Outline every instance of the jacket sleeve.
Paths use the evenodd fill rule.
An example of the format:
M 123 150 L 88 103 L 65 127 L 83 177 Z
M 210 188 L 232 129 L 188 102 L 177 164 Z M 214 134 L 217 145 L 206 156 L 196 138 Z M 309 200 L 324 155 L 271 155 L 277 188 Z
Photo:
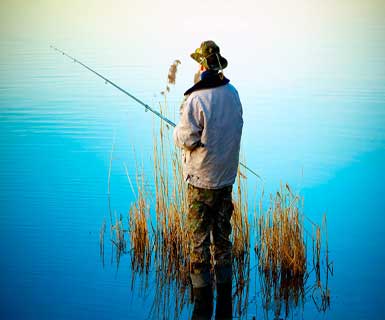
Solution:
M 201 140 L 201 136 L 204 124 L 204 117 L 198 102 L 193 98 L 189 97 L 182 106 L 181 110 L 181 114 L 180 121 L 175 128 L 173 133 L 174 141 L 177 146 L 188 150 L 192 150 L 200 144 Z

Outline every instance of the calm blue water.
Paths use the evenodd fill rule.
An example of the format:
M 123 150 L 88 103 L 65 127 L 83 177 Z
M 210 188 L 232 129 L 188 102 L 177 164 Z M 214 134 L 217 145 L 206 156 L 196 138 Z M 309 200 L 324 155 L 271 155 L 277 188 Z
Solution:
M 134 102 L 80 67 L 49 48 L 49 42 L 4 41 L 0 43 L 2 55 L 0 70 L 0 257 L 0 318 L 8 319 L 142 319 L 147 317 L 153 304 L 154 284 L 150 283 L 146 292 L 138 279 L 133 286 L 129 256 L 123 256 L 118 270 L 106 235 L 106 251 L 104 268 L 99 255 L 99 230 L 104 219 L 108 219 L 108 174 L 110 150 L 115 138 L 115 147 L 111 179 L 111 207 L 119 214 L 126 215 L 133 197 L 122 163 L 127 164 L 130 177 L 135 178 L 135 159 L 143 165 L 151 187 L 153 126 L 159 122 Z M 299 73 L 288 86 L 263 85 L 263 77 L 256 77 L 257 70 L 246 74 L 231 70 L 226 74 L 238 88 L 243 102 L 245 123 L 243 139 L 243 151 L 248 164 L 263 177 L 264 182 L 249 181 L 273 193 L 279 186 L 280 181 L 287 182 L 305 197 L 305 213 L 320 224 L 323 214 L 327 212 L 330 256 L 334 263 L 334 276 L 330 279 L 331 307 L 325 314 L 317 312 L 311 300 L 306 303 L 302 316 L 306 319 L 385 319 L 385 252 L 382 248 L 385 244 L 385 101 L 384 44 L 373 41 L 365 66 L 350 73 L 326 68 L 317 72 Z M 163 97 L 158 93 L 164 89 L 169 63 L 161 64 L 152 61 L 140 64 L 121 59 L 115 62 L 117 52 L 96 53 L 89 47 L 75 50 L 70 52 L 148 103 L 156 107 Z M 192 73 L 181 65 L 179 81 L 169 96 L 169 104 L 177 110 L 184 90 L 190 85 Z M 249 315 L 262 314 L 259 302 L 250 305 Z M 187 318 L 190 310 L 186 309 L 181 317 Z M 253 271 L 251 283 L 259 276 Z

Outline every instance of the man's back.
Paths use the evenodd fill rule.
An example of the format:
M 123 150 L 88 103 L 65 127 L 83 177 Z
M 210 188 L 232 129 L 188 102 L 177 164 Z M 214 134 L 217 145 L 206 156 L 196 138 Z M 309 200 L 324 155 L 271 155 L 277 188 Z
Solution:
M 186 181 L 193 185 L 201 188 L 216 189 L 233 184 L 235 179 L 238 165 L 240 142 L 243 124 L 241 103 L 237 91 L 230 83 L 221 86 L 192 92 L 185 102 L 183 107 L 180 121 L 174 135 L 177 145 L 184 147 L 183 164 L 184 177 Z M 189 147 L 199 140 L 201 145 L 191 150 Z

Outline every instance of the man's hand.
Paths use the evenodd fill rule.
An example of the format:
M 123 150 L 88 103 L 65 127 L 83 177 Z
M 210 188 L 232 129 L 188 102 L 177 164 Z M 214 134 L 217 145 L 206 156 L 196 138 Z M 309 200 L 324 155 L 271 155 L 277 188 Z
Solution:
M 200 141 L 194 146 L 194 150 L 196 148 L 202 147 L 202 148 L 206 146 Z

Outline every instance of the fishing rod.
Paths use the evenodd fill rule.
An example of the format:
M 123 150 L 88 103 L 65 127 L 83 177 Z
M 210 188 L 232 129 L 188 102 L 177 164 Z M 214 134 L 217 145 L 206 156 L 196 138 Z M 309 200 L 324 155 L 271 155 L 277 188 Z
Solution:
M 52 45 L 49 47 L 70 59 L 74 62 L 79 64 L 105 81 L 106 84 L 110 84 L 114 87 L 128 96 L 140 104 L 145 108 L 145 111 L 150 111 L 168 124 L 173 127 L 176 127 L 176 124 L 163 115 L 158 111 L 152 108 L 148 105 L 127 91 L 113 82 L 96 71 L 85 64 L 79 60 L 63 51 Z M 253 170 L 241 162 L 239 164 L 244 168 L 254 175 L 261 180 L 261 177 Z

